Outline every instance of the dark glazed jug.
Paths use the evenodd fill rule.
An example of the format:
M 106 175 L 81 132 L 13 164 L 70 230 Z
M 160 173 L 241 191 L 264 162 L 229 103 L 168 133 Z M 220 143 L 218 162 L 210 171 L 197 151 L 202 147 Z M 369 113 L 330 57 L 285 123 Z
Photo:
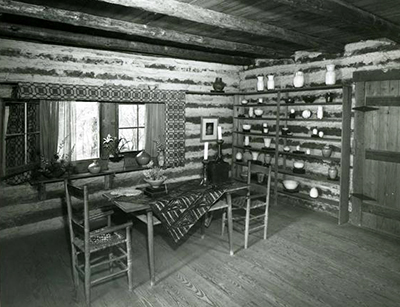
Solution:
M 144 151 L 142 151 L 136 156 L 136 160 L 139 165 L 145 165 L 149 163 L 151 158 L 151 157 L 148 153 L 143 150 Z
M 217 77 L 214 82 L 213 85 L 214 90 L 218 92 L 222 92 L 226 84 L 222 81 L 222 78 Z

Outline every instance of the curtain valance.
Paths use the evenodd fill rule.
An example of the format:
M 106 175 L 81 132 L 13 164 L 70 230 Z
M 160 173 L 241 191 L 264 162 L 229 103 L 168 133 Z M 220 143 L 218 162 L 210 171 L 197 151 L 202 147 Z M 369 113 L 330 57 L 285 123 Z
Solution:
M 117 85 L 103 86 L 80 85 L 64 84 L 41 83 L 18 83 L 17 96 L 21 99 L 60 100 L 87 101 L 120 102 L 143 103 L 161 103 L 166 105 L 165 111 L 166 141 L 166 165 L 170 167 L 183 166 L 185 157 L 185 94 L 183 91 L 142 89 L 134 87 L 121 86 Z

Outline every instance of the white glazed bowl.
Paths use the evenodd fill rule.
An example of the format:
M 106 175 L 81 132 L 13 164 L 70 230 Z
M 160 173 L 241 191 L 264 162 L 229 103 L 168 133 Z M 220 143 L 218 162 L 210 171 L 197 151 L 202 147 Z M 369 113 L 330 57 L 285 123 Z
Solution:
M 256 116 L 261 116 L 263 114 L 263 110 L 261 109 L 255 109 L 254 113 L 255 113 Z
M 304 162 L 300 161 L 295 161 L 293 164 L 294 168 L 299 169 L 303 169 L 304 167 Z
M 290 190 L 294 190 L 298 187 L 299 183 L 298 181 L 294 180 L 283 180 L 282 183 L 285 189 Z
M 251 129 L 251 125 L 249 124 L 243 124 L 242 126 L 243 130 L 250 130 Z
M 288 146 L 284 146 L 283 150 L 285 151 L 283 152 L 289 152 L 290 151 L 290 147 Z
M 244 99 L 240 102 L 243 104 L 243 105 L 248 103 L 248 100 Z

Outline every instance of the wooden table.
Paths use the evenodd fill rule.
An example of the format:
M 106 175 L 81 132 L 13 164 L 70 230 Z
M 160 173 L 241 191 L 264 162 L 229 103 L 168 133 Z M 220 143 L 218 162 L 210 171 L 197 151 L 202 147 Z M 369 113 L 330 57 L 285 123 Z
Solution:
M 154 246 L 153 223 L 153 213 L 150 207 L 150 203 L 155 201 L 158 199 L 148 197 L 143 194 L 135 199 L 135 201 L 122 201 L 118 199 L 119 198 L 110 194 L 112 193 L 104 193 L 103 195 L 114 204 L 123 211 L 128 214 L 136 214 L 142 212 L 146 212 L 147 220 L 148 251 L 149 264 L 150 270 L 150 280 L 152 287 L 155 283 L 154 254 Z M 231 194 L 237 191 L 247 189 L 248 185 L 242 182 L 234 181 L 224 185 L 226 200 L 228 227 L 229 249 L 231 257 L 234 254 L 233 249 L 233 234 L 232 211 L 232 199 Z M 174 189 L 173 185 L 168 187 L 170 191 Z M 187 181 L 183 184 L 187 185 Z M 221 208 L 223 206 L 217 206 Z

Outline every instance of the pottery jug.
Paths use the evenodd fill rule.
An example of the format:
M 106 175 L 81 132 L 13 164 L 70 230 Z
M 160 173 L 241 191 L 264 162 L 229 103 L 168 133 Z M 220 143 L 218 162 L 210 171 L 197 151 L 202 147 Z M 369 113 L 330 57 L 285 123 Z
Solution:
M 248 113 L 248 114 L 250 118 L 254 117 L 254 108 L 252 107 L 250 107 Z
M 331 165 L 328 170 L 328 175 L 330 180 L 331 179 L 333 180 L 337 178 L 338 173 L 338 169 L 333 165 Z
M 143 150 L 136 156 L 136 160 L 139 165 L 145 165 L 149 163 L 151 159 L 151 157 L 147 152 Z
M 322 150 L 322 156 L 325 157 L 330 157 L 332 153 L 332 147 L 328 145 L 325 145 Z
M 264 91 L 264 76 L 262 75 L 258 76 L 257 77 L 257 91 Z
M 303 72 L 299 71 L 297 72 L 296 72 L 294 77 L 293 82 L 294 87 L 298 88 L 303 86 L 304 84 L 304 76 Z
M 269 154 L 265 154 L 264 160 L 265 164 L 270 164 L 272 159 L 272 156 Z
M 251 153 L 253 162 L 254 160 L 255 162 L 258 158 L 259 153 L 254 151 L 252 152 Z
M 244 146 L 249 146 L 249 141 L 250 139 L 248 135 L 246 135 L 244 141 Z
M 326 69 L 327 69 L 325 77 L 325 84 L 328 85 L 334 85 L 336 82 L 336 74 L 334 70 L 335 69 L 335 65 L 333 64 L 328 64 L 327 66 L 326 64 Z
M 323 117 L 323 108 L 322 106 L 318 106 L 317 111 L 317 117 L 318 119 L 322 119 Z
M 312 188 L 311 188 L 309 193 L 310 197 L 315 198 L 317 198 L 319 194 L 317 189 L 318 188 L 314 187 Z
M 269 90 L 273 90 L 275 88 L 274 75 L 268 75 L 267 78 L 268 78 L 267 83 L 267 89 Z
M 224 88 L 226 84 L 222 81 L 222 78 L 218 77 L 217 77 L 214 82 L 213 85 L 214 90 L 219 92 L 223 91 Z
M 272 139 L 270 138 L 264 138 L 264 144 L 266 148 L 269 148 L 271 144 Z
M 248 152 L 250 151 L 246 149 L 243 155 L 243 162 L 246 163 L 250 160 L 252 160 L 252 156 L 250 152 Z
M 236 161 L 241 161 L 243 157 L 243 154 L 241 152 L 237 152 L 235 156 L 236 157 Z
M 98 160 L 93 160 L 93 164 L 92 162 L 88 167 L 88 171 L 93 174 L 96 174 L 100 172 L 101 168 L 100 164 L 99 164 Z

